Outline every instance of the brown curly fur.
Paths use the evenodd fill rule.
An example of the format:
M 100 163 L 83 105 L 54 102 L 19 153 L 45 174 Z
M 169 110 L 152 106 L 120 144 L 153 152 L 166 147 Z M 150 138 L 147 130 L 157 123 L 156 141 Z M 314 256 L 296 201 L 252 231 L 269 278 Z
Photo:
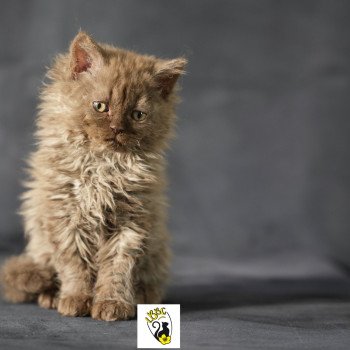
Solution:
M 86 33 L 80 32 L 73 41 L 68 53 L 57 57 L 53 66 L 48 72 L 49 83 L 43 88 L 36 132 L 38 147 L 29 160 L 29 178 L 21 209 L 28 243 L 24 254 L 7 260 L 2 269 L 2 281 L 5 299 L 14 302 L 37 300 L 41 307 L 56 308 L 61 314 L 69 316 L 82 316 L 90 314 L 93 318 L 110 321 L 134 317 L 136 303 L 157 303 L 161 301 L 168 272 L 169 258 L 168 235 L 166 227 L 164 155 L 175 121 L 174 107 L 176 102 L 176 80 L 184 71 L 185 59 L 164 60 L 131 52 L 93 41 Z M 109 111 L 98 113 L 91 104 L 95 101 L 108 102 Z M 146 118 L 138 122 L 131 118 L 133 109 L 146 113 Z

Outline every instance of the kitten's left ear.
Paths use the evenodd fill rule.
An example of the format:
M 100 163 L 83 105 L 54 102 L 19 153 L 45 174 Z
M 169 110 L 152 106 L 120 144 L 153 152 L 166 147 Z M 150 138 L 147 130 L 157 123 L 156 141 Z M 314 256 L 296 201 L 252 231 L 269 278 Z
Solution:
M 185 74 L 185 67 L 188 61 L 184 58 L 179 58 L 171 60 L 161 60 L 157 62 L 155 69 L 156 69 L 154 77 L 156 85 L 160 92 L 163 98 L 167 98 L 172 91 L 180 75 Z
M 93 72 L 103 65 L 104 61 L 103 53 L 101 48 L 87 33 L 80 31 L 74 39 L 71 44 L 70 49 L 70 67 L 73 79 L 77 79 L 79 74 L 84 72 L 89 71 Z

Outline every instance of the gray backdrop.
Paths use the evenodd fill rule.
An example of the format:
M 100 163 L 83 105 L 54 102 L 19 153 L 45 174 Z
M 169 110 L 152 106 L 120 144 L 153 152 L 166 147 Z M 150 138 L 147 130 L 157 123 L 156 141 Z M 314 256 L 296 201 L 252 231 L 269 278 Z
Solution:
M 350 1 L 277 0 L 207 1 L 175 0 L 109 1 L 105 0 L 21 1 L 0 1 L 0 264 L 6 255 L 23 250 L 22 226 L 16 212 L 24 171 L 24 160 L 34 146 L 33 134 L 38 92 L 47 66 L 56 54 L 65 50 L 80 27 L 92 34 L 97 41 L 113 43 L 122 47 L 170 58 L 185 54 L 189 60 L 188 75 L 181 81 L 183 102 L 179 107 L 178 136 L 169 155 L 170 197 L 171 201 L 170 220 L 174 250 L 173 276 L 166 302 L 181 304 L 181 341 L 184 349 L 344 349 L 348 350 L 350 341 L 350 279 L 326 257 L 330 255 L 349 260 L 350 242 L 348 235 L 350 224 L 350 105 Z M 12 305 L 0 300 L 0 347 L 8 349 L 88 349 L 134 349 L 136 345 L 136 321 L 109 324 L 85 318 L 63 318 L 54 311 L 43 310 L 34 305 Z
M 292 249 L 314 249 L 328 252 L 328 244 L 324 235 L 346 234 L 350 226 L 349 206 L 350 183 L 349 178 L 350 132 L 349 81 L 350 53 L 350 3 L 345 1 L 154 1 L 28 1 L 2 1 L 0 16 L 0 184 L 0 219 L 1 249 L 13 251 L 23 235 L 20 220 L 16 213 L 25 158 L 33 147 L 32 136 L 38 93 L 47 67 L 56 54 L 66 49 L 79 28 L 86 30 L 99 41 L 112 43 L 141 52 L 167 57 L 185 55 L 189 58 L 188 74 L 183 80 L 183 102 L 179 108 L 178 136 L 169 155 L 170 195 L 171 203 L 170 222 L 175 250 L 185 255 L 220 256 L 224 259 L 239 258 Z

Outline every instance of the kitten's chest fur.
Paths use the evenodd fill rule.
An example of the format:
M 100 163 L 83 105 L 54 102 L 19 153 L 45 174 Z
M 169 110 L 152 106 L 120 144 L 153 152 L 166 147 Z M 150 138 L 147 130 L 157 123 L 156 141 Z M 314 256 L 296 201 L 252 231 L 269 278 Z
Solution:
M 82 218 L 86 218 L 86 225 L 102 234 L 106 235 L 116 232 L 120 226 L 124 225 L 131 220 L 141 219 L 146 213 L 150 203 L 151 199 L 157 191 L 157 182 L 160 176 L 157 173 L 155 164 L 138 156 L 123 155 L 117 154 L 108 154 L 96 156 L 90 153 L 86 153 L 80 161 L 79 171 L 75 172 L 70 185 L 72 197 L 75 201 Z
M 94 268 L 96 255 L 103 243 L 119 234 L 122 229 L 130 228 L 140 232 L 152 229 L 157 203 L 162 203 L 162 182 L 161 175 L 162 164 L 161 159 L 153 156 L 149 158 L 139 156 L 115 153 L 97 155 L 91 152 L 79 153 L 73 152 L 67 153 L 59 162 L 55 161 L 56 166 L 51 169 L 50 183 L 52 187 L 48 194 L 50 205 L 49 216 L 58 219 L 50 222 L 59 222 L 57 228 L 53 226 L 49 229 L 54 231 L 52 236 L 53 242 L 69 242 L 72 238 L 72 232 L 74 232 L 74 239 L 80 255 L 90 267 Z M 61 218 L 65 218 L 62 222 Z

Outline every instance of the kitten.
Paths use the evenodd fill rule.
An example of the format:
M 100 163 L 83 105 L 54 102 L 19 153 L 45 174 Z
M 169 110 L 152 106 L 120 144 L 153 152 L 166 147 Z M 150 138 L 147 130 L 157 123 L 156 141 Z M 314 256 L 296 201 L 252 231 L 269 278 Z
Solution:
M 46 73 L 51 82 L 43 87 L 36 131 L 38 146 L 29 161 L 29 178 L 21 209 L 28 243 L 24 253 L 7 261 L 2 270 L 4 297 L 13 302 L 37 301 L 41 307 L 56 308 L 61 315 L 72 316 L 90 315 L 94 318 L 108 321 L 127 319 L 134 316 L 136 303 L 161 303 L 168 272 L 169 253 L 164 191 L 166 181 L 164 154 L 171 136 L 175 119 L 174 108 L 176 101 L 176 80 L 184 73 L 185 59 L 164 60 L 97 43 L 84 32 L 79 32 L 71 44 L 69 53 L 57 57 L 52 68 Z

